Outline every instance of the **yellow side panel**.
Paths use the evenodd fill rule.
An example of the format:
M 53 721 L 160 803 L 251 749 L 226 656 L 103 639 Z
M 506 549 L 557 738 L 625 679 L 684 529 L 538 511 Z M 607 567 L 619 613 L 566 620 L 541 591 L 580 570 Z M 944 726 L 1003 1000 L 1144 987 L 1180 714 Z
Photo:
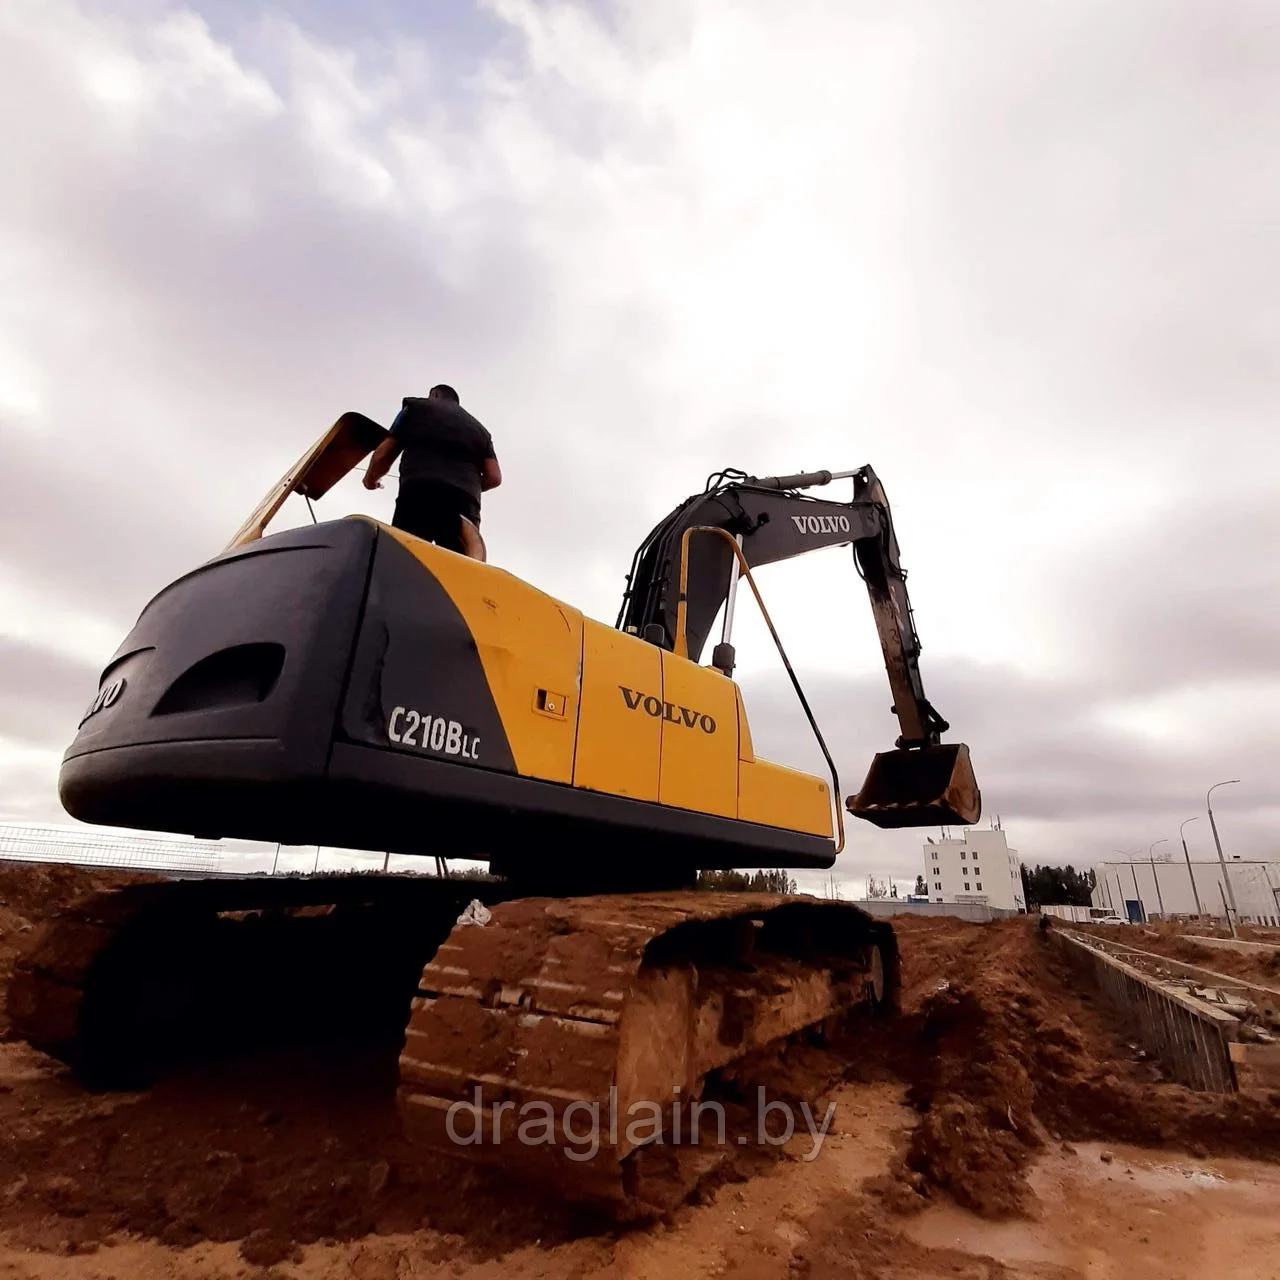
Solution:
M 754 760 L 753 746 L 744 703 L 740 689 L 735 685 L 739 739 L 738 744 L 738 755 L 740 761 L 750 761 Z
M 737 687 L 722 674 L 661 650 L 663 677 L 660 716 L 662 735 L 662 751 L 659 796 L 661 804 L 728 817 L 737 817 L 738 751 Z
M 573 780 L 575 786 L 649 801 L 658 801 L 662 719 L 645 713 L 644 698 L 663 698 L 661 651 L 653 645 L 589 619 L 584 624 L 581 709 L 579 715 L 578 743 Z
M 439 581 L 465 619 L 474 640 L 520 775 L 567 783 L 572 782 L 574 747 L 579 702 L 583 615 L 501 569 L 437 547 L 386 525 L 382 530 L 402 543 Z
M 739 816 L 742 820 L 830 838 L 833 834 L 830 789 L 826 783 L 810 775 L 765 761 L 740 762 Z

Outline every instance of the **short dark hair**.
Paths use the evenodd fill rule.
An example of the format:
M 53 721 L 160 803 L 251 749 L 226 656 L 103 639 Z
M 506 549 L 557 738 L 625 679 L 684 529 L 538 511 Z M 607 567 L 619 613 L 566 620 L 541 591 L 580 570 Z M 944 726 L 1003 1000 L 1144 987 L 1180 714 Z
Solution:
M 431 388 L 430 394 L 439 396 L 460 404 L 460 400 L 457 391 L 452 387 L 446 384 L 439 384 Z

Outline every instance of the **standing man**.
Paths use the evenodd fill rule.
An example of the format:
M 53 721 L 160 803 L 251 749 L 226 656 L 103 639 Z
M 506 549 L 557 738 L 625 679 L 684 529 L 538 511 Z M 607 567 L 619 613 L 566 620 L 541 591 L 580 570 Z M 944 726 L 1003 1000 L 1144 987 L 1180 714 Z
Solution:
M 481 493 L 500 485 L 502 479 L 491 436 L 485 427 L 462 407 L 454 388 L 443 384 L 433 387 L 426 398 L 406 397 L 387 438 L 374 452 L 363 482 L 366 488 L 377 489 L 396 457 L 402 455 L 399 490 L 392 525 L 452 551 L 484 559 L 483 544 L 479 536 Z

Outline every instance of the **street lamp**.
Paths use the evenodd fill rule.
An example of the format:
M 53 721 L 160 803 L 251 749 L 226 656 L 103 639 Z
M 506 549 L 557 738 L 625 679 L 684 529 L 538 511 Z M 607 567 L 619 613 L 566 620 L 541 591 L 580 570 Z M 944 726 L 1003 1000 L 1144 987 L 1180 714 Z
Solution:
M 1105 897 L 1105 905 L 1108 911 L 1115 914 L 1115 909 L 1112 902 L 1110 891 L 1109 882 L 1104 871 L 1100 884 Z
M 1134 884 L 1135 893 L 1141 912 L 1143 923 L 1146 923 L 1147 915 L 1142 899 L 1136 875 L 1135 863 L 1132 860 L 1135 855 L 1129 853 L 1121 850 L 1115 849 L 1114 851 L 1129 859 L 1129 863 Z
M 1180 824 L 1180 836 L 1196 906 L 1197 917 L 1203 913 L 1197 887 L 1194 880 L 1194 875 L 1185 838 L 1184 829 L 1189 822 L 1198 820 L 1198 816 L 1193 816 Z
M 1240 780 L 1236 779 L 1214 783 L 1206 793 L 1206 806 L 1221 868 L 1229 906 L 1228 919 L 1231 933 L 1234 938 L 1237 934 L 1236 923 L 1238 912 L 1233 888 L 1230 882 L 1229 876 L 1210 802 L 1211 792 L 1221 786 L 1237 784 Z
M 1149 861 L 1152 869 L 1157 895 L 1160 916 L 1164 916 L 1164 911 L 1162 897 L 1158 881 L 1158 875 L 1156 871 L 1153 854 L 1154 848 L 1157 844 L 1168 843 L 1167 839 L 1163 838 L 1152 843 L 1149 847 Z

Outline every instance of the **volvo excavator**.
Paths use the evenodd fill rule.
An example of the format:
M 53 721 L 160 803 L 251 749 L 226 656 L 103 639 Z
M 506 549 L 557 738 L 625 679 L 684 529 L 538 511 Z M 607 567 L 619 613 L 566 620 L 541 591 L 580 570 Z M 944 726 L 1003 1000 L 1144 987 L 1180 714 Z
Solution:
M 694 1185 L 706 1160 L 673 1179 L 663 1152 L 673 1137 L 613 1123 L 590 1160 L 569 1157 L 575 1103 L 626 1117 L 648 1102 L 672 1117 L 753 1055 L 898 1006 L 899 966 L 893 927 L 847 902 L 694 889 L 699 870 L 741 867 L 830 868 L 844 843 L 844 810 L 881 828 L 975 823 L 982 808 L 966 745 L 941 743 L 948 726 L 924 697 L 917 638 L 886 493 L 871 468 L 759 478 L 725 470 L 658 524 L 636 551 L 615 625 L 592 620 L 476 554 L 457 554 L 360 515 L 267 534 L 267 526 L 291 494 L 318 501 L 386 437 L 379 423 L 348 412 L 283 476 L 221 553 L 161 590 L 108 664 L 60 769 L 60 799 L 71 816 L 90 823 L 209 837 L 375 850 L 436 860 L 436 873 L 227 877 L 125 884 L 65 904 L 17 961 L 7 1000 L 14 1030 L 98 1087 L 145 1084 L 174 1057 L 286 1034 L 321 1039 L 395 1031 L 400 1112 L 409 1131 L 453 1157 L 484 1161 L 620 1214 L 660 1211 Z M 832 546 L 850 546 L 878 627 L 899 734 L 843 805 L 838 775 L 757 588 L 757 567 Z M 735 670 L 732 624 L 744 580 L 756 599 L 831 771 L 827 780 L 757 757 Z M 552 1141 L 517 1143 L 514 1127 L 534 1104 L 551 1117 Z M 490 1141 L 463 1142 L 458 1107 L 495 1116 Z M 844 478 L 853 483 L 849 502 L 809 493 Z M 442 858 L 488 865 L 487 873 L 460 874 Z M 724 621 L 708 662 L 701 661 L 717 616 Z

